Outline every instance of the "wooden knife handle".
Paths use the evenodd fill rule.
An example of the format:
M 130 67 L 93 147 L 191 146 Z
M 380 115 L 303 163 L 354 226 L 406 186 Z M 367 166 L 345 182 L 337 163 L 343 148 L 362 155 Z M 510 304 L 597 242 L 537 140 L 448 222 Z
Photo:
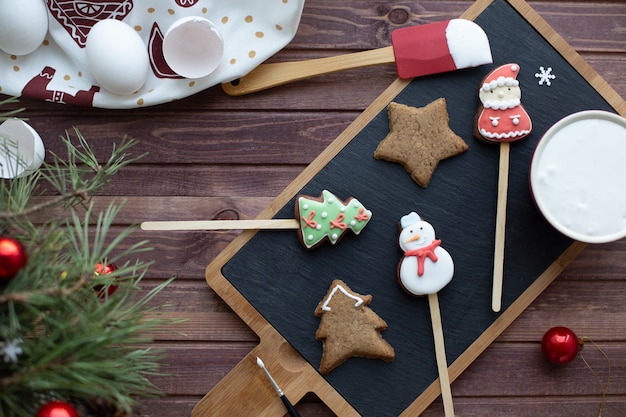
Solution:
M 223 89 L 228 95 L 234 96 L 243 95 L 267 89 L 277 86 L 319 75 L 332 73 L 348 69 L 360 68 L 375 65 L 393 63 L 395 60 L 392 46 L 348 54 L 302 61 L 262 64 L 257 67 L 245 76 L 231 82 L 221 84 Z

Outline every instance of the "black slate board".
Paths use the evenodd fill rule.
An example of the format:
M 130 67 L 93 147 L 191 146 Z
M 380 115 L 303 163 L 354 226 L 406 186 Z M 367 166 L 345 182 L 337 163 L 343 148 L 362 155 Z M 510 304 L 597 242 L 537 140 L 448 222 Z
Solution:
M 499 151 L 498 146 L 483 144 L 472 137 L 473 121 L 478 103 L 477 95 L 480 82 L 490 70 L 502 64 L 516 62 L 522 67 L 518 78 L 522 89 L 522 103 L 533 119 L 533 134 L 526 139 L 511 145 L 503 301 L 504 312 L 572 242 L 552 229 L 538 213 L 531 199 L 527 177 L 531 157 L 538 140 L 549 127 L 564 116 L 586 109 L 614 110 L 562 56 L 505 0 L 496 0 L 474 20 L 485 29 L 490 41 L 494 59 L 494 65 L 416 79 L 393 100 L 419 108 L 440 97 L 447 98 L 450 127 L 469 144 L 469 152 L 441 162 L 427 189 L 421 189 L 400 165 L 373 159 L 374 149 L 389 131 L 386 111 L 381 112 L 302 189 L 300 193 L 316 196 L 326 188 L 341 198 L 356 197 L 373 213 L 372 220 L 359 237 L 347 233 L 335 247 L 327 244 L 313 251 L 304 251 L 294 231 L 259 232 L 237 252 L 222 269 L 223 275 L 298 351 L 314 368 L 318 368 L 323 346 L 313 338 L 320 321 L 312 314 L 334 278 L 341 278 L 356 292 L 374 295 L 370 307 L 388 323 L 389 327 L 382 335 L 396 349 L 396 359 L 393 363 L 353 358 L 326 376 L 327 381 L 363 416 L 397 416 L 438 378 L 427 298 L 411 298 L 396 284 L 396 268 L 402 254 L 397 245 L 397 223 L 402 215 L 415 210 L 434 226 L 438 237 L 454 259 L 456 272 L 452 282 L 439 293 L 448 364 L 459 357 L 499 316 L 491 311 L 491 289 Z M 540 85 L 535 75 L 540 66 L 552 68 L 556 77 L 550 86 Z M 294 199 L 277 212 L 276 218 L 293 218 Z

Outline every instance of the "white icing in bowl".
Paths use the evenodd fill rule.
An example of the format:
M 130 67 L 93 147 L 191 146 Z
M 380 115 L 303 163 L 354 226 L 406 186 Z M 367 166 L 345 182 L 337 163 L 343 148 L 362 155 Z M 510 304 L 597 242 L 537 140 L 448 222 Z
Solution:
M 532 159 L 530 171 L 530 185 L 537 207 L 549 223 L 559 231 L 570 238 L 587 243 L 603 243 L 617 240 L 626 236 L 626 119 L 618 115 L 605 111 L 591 110 L 576 113 L 561 119 L 546 132 L 538 144 Z

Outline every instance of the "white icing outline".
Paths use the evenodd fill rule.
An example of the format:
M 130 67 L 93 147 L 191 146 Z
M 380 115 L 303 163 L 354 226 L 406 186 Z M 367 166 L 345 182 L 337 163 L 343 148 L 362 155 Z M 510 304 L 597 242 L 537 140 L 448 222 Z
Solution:
M 488 132 L 484 129 L 480 130 L 481 135 L 487 138 L 492 139 L 508 139 L 513 137 L 524 136 L 525 136 L 529 134 L 531 130 L 512 131 L 505 133 L 496 133 Z
M 521 99 L 517 98 L 516 99 L 508 100 L 507 101 L 495 100 L 496 101 L 486 100 L 483 104 L 483 108 L 491 108 L 495 110 L 502 110 L 511 109 L 521 105 Z
M 330 293 L 321 307 L 323 311 L 331 311 L 331 309 L 328 305 L 338 289 L 345 295 L 350 298 L 356 300 L 355 307 L 358 307 L 365 301 L 361 298 L 349 293 L 348 291 L 339 284 L 335 284 L 337 285 L 332 289 Z

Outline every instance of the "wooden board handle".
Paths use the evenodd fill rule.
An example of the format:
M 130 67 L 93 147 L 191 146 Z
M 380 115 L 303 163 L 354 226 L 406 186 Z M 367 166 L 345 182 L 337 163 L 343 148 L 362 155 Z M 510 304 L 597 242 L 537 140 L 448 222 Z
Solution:
M 266 349 L 257 347 L 235 366 L 192 410 L 191 417 L 232 416 L 249 417 L 258 416 L 285 415 L 284 405 L 272 388 L 265 380 L 264 376 L 255 362 L 259 352 Z
M 266 325 L 259 330 L 260 343 L 249 353 L 216 385 L 195 405 L 190 417 L 236 416 L 241 417 L 265 417 L 284 416 L 288 410 L 270 382 L 257 364 L 257 357 L 262 357 L 265 365 L 290 401 L 295 405 L 308 393 L 312 392 L 338 416 L 347 417 L 357 417 L 361 416 L 333 388 L 272 326 Z
M 142 230 L 155 230 L 164 231 L 187 230 L 236 230 L 259 229 L 270 229 L 274 230 L 283 229 L 297 229 L 301 226 L 296 219 L 258 219 L 254 220 L 218 220 L 196 221 L 149 221 L 143 222 L 140 226 Z
M 302 61 L 264 64 L 260 65 L 245 76 L 232 82 L 222 84 L 222 88 L 228 95 L 235 96 L 248 94 L 296 81 L 319 75 L 331 73 L 349 69 L 360 68 L 375 65 L 393 63 L 395 60 L 392 46 L 382 48 L 330 57 Z

